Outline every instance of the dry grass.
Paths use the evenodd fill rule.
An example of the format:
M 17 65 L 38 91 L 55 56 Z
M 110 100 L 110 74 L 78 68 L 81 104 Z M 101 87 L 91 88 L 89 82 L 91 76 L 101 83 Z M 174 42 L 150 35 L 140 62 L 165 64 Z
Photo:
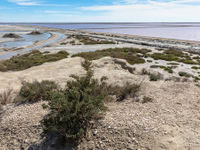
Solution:
M 5 90 L 1 93 L 0 94 L 0 111 L 2 109 L 3 105 L 5 105 L 13 102 L 13 89 L 9 88 Z

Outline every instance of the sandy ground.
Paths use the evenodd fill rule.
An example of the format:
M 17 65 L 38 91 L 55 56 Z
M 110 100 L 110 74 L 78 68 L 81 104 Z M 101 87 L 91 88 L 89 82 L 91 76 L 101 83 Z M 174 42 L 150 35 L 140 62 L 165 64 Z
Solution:
M 168 150 L 197 150 L 200 146 L 200 95 L 199 97 L 200 88 L 193 82 L 178 82 L 161 80 L 156 82 L 150 82 L 148 76 L 144 75 L 140 75 L 137 71 L 134 73 L 130 73 L 126 68 L 133 67 L 121 60 L 116 61 L 117 60 L 108 57 L 93 61 L 95 79 L 104 76 L 108 77 L 107 83 L 123 85 L 127 82 L 132 83 L 142 83 L 141 91 L 139 95 L 138 99 L 142 99 L 142 97 L 147 96 L 152 98 L 153 102 L 143 104 L 139 102 L 134 102 L 135 100 L 130 98 L 120 103 L 109 103 L 108 106 L 109 110 L 104 119 L 100 121 L 96 127 L 90 131 L 91 133 L 87 140 L 82 142 L 79 146 L 79 149 L 97 149 L 106 150 L 116 148 L 114 149 Z M 47 112 L 42 109 L 41 104 L 44 102 L 40 102 L 32 105 L 7 106 L 7 110 L 1 115 L 0 138 L 0 149 L 7 149 L 12 150 L 16 149 L 41 148 L 43 144 L 44 139 L 40 139 L 40 134 L 42 130 L 39 122 Z M 15 88 L 15 90 L 19 89 L 21 80 L 33 81 L 36 80 L 53 80 L 63 85 L 68 80 L 72 78 L 68 77 L 72 74 L 80 75 L 85 73 L 81 65 L 82 58 L 77 57 L 75 58 L 70 58 L 51 63 L 47 63 L 40 66 L 33 67 L 23 71 L 1 73 L 0 76 L 1 90 L 5 89 L 9 87 Z M 48 149 L 53 149 L 52 147 Z
M 33 27 L 27 27 L 12 25 L 0 25 L 0 31 L 25 31 L 29 30 L 28 31 L 36 29 Z

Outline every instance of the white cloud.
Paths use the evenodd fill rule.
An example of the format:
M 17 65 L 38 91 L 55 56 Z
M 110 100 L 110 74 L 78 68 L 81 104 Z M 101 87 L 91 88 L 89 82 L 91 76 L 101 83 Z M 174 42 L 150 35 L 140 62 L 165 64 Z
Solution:
M 104 16 L 104 22 L 108 18 L 109 21 L 119 21 L 124 22 L 122 21 L 129 22 L 133 21 L 144 22 L 142 21 L 151 22 L 159 22 L 176 21 L 174 22 L 189 21 L 194 22 L 200 21 L 200 16 L 199 18 L 200 10 L 200 5 L 194 5 L 184 4 L 190 2 L 200 2 L 200 0 L 176 0 L 168 2 L 161 2 L 150 0 L 148 0 L 148 3 L 137 3 L 136 1 L 128 0 L 125 1 L 129 3 L 122 3 L 118 5 L 98 6 L 82 7 L 81 9 L 85 11 L 92 11 L 98 13 L 98 16 Z M 135 3 L 130 3 L 131 1 Z
M 59 11 L 51 10 L 48 10 L 44 11 L 45 13 L 50 14 L 67 14 L 72 13 L 74 12 L 66 11 Z
M 156 0 L 158 1 L 154 0 L 121 0 L 123 1 L 119 1 L 126 4 L 136 4 L 140 3 L 147 4 L 156 4 L 154 3 L 161 4 L 171 4 L 169 3 L 176 4 L 187 4 L 196 3 L 200 3 L 200 0 L 174 0 L 164 1 L 160 1 Z
M 69 6 L 71 5 L 65 4 L 54 4 L 44 3 L 44 1 L 32 0 L 7 0 L 10 2 L 18 4 L 16 5 L 27 6 L 45 6 L 60 7 L 64 7 Z
M 28 6 L 32 6 L 39 5 L 41 4 L 37 1 L 31 0 L 7 0 L 10 2 L 16 3 L 17 5 Z

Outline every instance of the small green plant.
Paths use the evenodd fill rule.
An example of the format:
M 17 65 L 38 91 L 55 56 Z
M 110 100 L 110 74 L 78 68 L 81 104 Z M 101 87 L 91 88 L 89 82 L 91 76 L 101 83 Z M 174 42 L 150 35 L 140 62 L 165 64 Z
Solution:
M 180 64 L 178 63 L 168 63 L 166 64 L 176 66 Z
M 55 82 L 51 81 L 43 81 L 41 82 L 35 81 L 32 83 L 28 83 L 30 82 L 23 81 L 22 84 L 22 86 L 20 90 L 19 94 L 16 98 L 16 101 L 25 102 L 33 103 L 42 100 L 48 100 L 48 97 L 50 92 L 58 89 L 58 85 Z
M 152 102 L 153 101 L 152 98 L 145 96 L 142 101 L 143 105 L 145 103 Z
M 137 93 L 140 89 L 140 85 L 138 84 L 132 84 L 126 83 L 126 85 L 121 87 L 117 86 L 115 87 L 111 87 L 113 88 L 109 90 L 111 90 L 115 93 L 113 94 L 116 95 L 117 99 L 117 101 L 122 101 L 127 98 L 135 98 L 137 94 Z
M 188 78 L 192 76 L 192 75 L 186 72 L 179 72 L 179 76 L 183 77 L 187 77 Z
M 160 75 L 158 74 L 151 74 L 149 75 L 150 81 L 158 81 L 160 79 Z
M 200 67 L 196 66 L 193 66 L 192 69 L 196 70 L 200 69 Z
M 200 80 L 200 77 L 194 76 L 191 77 L 195 79 L 194 80 L 195 82 Z
M 154 61 L 150 60 L 147 60 L 147 62 L 149 62 L 150 63 Z
M 153 65 L 149 67 L 154 68 L 160 68 L 168 72 L 169 73 L 173 73 L 173 69 L 172 71 L 173 66 L 169 66 L 165 67 L 167 66 L 157 65 Z
M 149 75 L 149 73 L 144 67 L 141 72 L 142 75 Z

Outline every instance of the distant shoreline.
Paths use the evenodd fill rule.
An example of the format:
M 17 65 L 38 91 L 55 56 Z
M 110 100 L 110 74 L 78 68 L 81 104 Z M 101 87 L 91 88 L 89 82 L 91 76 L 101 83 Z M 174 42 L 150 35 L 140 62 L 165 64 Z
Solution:
M 18 25 L 21 26 L 28 27 L 32 27 L 40 29 L 49 32 L 47 31 L 51 31 L 60 32 L 66 34 L 79 34 L 106 39 L 114 39 L 118 41 L 140 45 L 142 45 L 159 48 L 174 49 L 188 51 L 194 51 L 192 52 L 200 53 L 200 41 L 183 40 L 177 39 L 162 38 L 156 37 L 144 36 L 132 35 L 126 34 L 122 34 L 103 32 L 98 32 L 83 30 L 73 29 L 63 29 L 48 27 L 43 27 L 28 25 Z

